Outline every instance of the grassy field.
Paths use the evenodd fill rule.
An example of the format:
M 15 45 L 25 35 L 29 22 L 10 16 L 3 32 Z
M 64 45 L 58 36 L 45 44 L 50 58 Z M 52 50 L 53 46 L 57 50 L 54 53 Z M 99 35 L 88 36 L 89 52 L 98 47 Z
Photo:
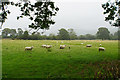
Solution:
M 56 40 L 7 40 L 3 39 L 2 42 L 2 66 L 3 74 L 3 78 L 88 78 L 101 77 L 99 76 L 105 73 L 107 75 L 112 74 L 112 69 L 111 72 L 108 74 L 107 73 L 107 69 L 110 70 L 112 65 L 114 69 L 115 66 L 116 71 L 117 71 L 118 67 L 117 69 L 118 62 L 117 64 L 118 58 L 118 41 L 111 41 L 107 40 L 103 41 L 95 40 L 79 40 L 63 41 L 63 43 L 62 44 L 60 40 L 58 40 L 58 44 Z M 41 45 L 44 44 L 49 44 L 54 46 L 51 49 L 51 51 L 49 51 L 45 48 L 42 48 Z M 101 45 L 107 49 L 104 51 L 99 52 L 98 50 L 99 44 L 103 44 Z M 26 46 L 34 46 L 34 49 L 31 51 L 26 51 L 24 50 Z M 63 44 L 65 44 L 68 46 L 64 49 L 59 49 L 59 46 Z M 92 44 L 92 47 L 88 48 L 86 48 L 86 44 Z M 81 43 L 85 43 L 83 45 L 79 44 Z M 68 47 L 69 45 L 71 48 L 70 50 Z M 114 72 L 114 73 L 118 74 L 116 73 L 118 72 Z

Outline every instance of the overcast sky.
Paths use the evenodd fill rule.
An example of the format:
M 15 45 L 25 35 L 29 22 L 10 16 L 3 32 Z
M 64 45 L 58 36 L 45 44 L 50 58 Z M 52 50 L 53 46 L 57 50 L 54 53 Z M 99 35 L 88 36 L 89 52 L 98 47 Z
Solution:
M 99 27 L 107 27 L 112 33 L 118 30 L 116 29 L 118 28 L 116 28 L 112 26 L 111 27 L 109 23 L 104 21 L 103 8 L 102 10 L 101 4 L 106 2 L 108 0 L 104 1 L 106 0 L 53 0 L 55 1 L 55 5 L 59 7 L 60 10 L 58 11 L 57 16 L 54 17 L 54 21 L 57 22 L 53 25 L 49 27 L 51 28 L 44 33 L 46 34 L 53 33 L 57 34 L 59 29 L 63 28 L 67 29 L 72 28 L 76 31 L 77 35 L 85 34 L 89 33 L 92 34 L 96 34 L 97 31 Z M 16 29 L 20 27 L 25 30 L 29 30 L 28 25 L 32 22 L 27 18 L 25 16 L 25 18 L 18 20 L 16 18 L 20 13 L 19 9 L 11 6 L 7 7 L 10 9 L 12 13 L 8 16 L 8 18 L 4 24 L 3 27 L 6 28 L 4 27 L 12 28 L 16 28 Z M 41 30 L 40 31 L 41 33 Z

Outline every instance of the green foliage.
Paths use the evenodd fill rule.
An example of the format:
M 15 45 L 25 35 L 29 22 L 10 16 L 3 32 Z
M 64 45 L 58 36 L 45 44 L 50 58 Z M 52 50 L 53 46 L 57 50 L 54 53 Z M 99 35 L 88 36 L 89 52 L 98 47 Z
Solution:
M 58 35 L 60 34 L 56 35 L 52 33 L 47 36 L 48 35 L 42 35 L 38 32 L 36 33 L 28 34 L 27 38 L 25 35 L 24 37 L 24 31 L 20 28 L 19 27 L 16 32 L 16 29 L 12 29 L 6 28 L 4 29 L 3 29 L 2 33 L 2 37 L 5 38 L 17 39 L 21 39 L 36 40 L 47 40 L 45 39 L 50 40 L 58 40 L 63 39 L 61 40 L 66 40 L 66 37 L 65 37 L 61 38 L 61 36 Z M 67 32 L 67 35 L 66 36 L 69 34 L 69 36 L 68 36 L 70 40 L 90 40 L 101 39 L 103 38 L 101 38 L 96 35 L 89 34 L 81 35 L 77 36 L 74 31 L 75 30 L 70 31 L 69 29 Z M 113 34 L 109 34 L 109 38 L 106 37 L 106 39 L 114 40 L 118 40 L 120 35 L 120 30 L 119 30 Z M 62 33 L 61 31 L 62 36 L 64 36 L 63 32 L 64 34 L 64 30 Z M 103 34 L 100 35 L 106 34 L 105 35 L 107 34 L 105 33 L 104 31 Z
M 2 37 L 4 38 L 8 38 L 15 39 L 17 35 L 16 29 L 12 29 L 6 28 L 2 30 Z
M 104 14 L 107 14 L 106 18 L 105 16 L 105 21 L 109 21 L 109 22 L 112 26 L 119 27 L 120 25 L 120 17 L 117 16 L 120 15 L 120 8 L 119 10 L 120 6 L 119 3 L 120 5 L 120 1 L 118 0 L 116 0 L 113 2 L 110 0 L 104 4 L 102 4 L 102 8 L 104 9 Z
M 10 31 L 10 35 L 12 39 L 15 39 L 17 35 L 16 30 L 17 29 L 11 29 Z
M 68 29 L 69 35 L 70 37 L 70 41 L 71 40 L 77 39 L 77 36 L 74 30 L 75 29 Z
M 113 34 L 110 35 L 111 39 L 114 40 L 120 40 L 120 30 L 119 30 Z
M 61 30 L 60 28 L 58 35 L 60 40 L 69 40 L 70 38 L 68 31 L 66 29 L 62 28 Z
M 10 35 L 16 35 L 16 29 L 11 29 L 10 31 Z
M 23 34 L 23 30 L 20 28 L 18 28 L 18 36 L 21 36 Z
M 1 10 L 2 8 L 2 13 L 0 13 L 0 15 L 2 18 L 2 20 L 0 21 L 2 24 L 6 21 L 4 20 L 7 19 L 7 15 L 10 14 L 10 11 L 6 9 L 5 10 L 5 6 L 9 5 L 10 4 L 9 1 L 4 2 L 4 0 L 2 2 L 2 6 L 0 6 Z M 1 26 L 2 26 L 2 25 L 1 24 Z
M 97 35 L 96 33 L 97 37 L 98 38 L 103 40 L 106 39 L 110 39 L 110 33 L 108 29 L 103 27 L 100 27 L 98 30 Z
M 38 32 L 35 34 L 29 35 L 28 38 L 30 40 L 41 40 L 42 38 L 39 32 Z
M 83 40 L 92 40 L 97 39 L 96 36 L 97 35 L 87 34 L 86 35 L 82 35 L 78 36 L 78 39 Z
M 9 33 L 10 35 L 10 29 L 8 28 L 4 28 L 6 29 L 2 30 L 2 35 L 3 37 L 7 37 L 8 35 Z
M 50 25 L 53 25 L 55 23 L 52 19 L 52 16 L 55 16 L 57 12 L 59 9 L 59 8 L 54 6 L 54 2 L 47 1 L 45 2 L 35 2 L 35 4 L 33 4 L 29 1 L 23 4 L 25 5 L 22 5 L 22 3 L 18 3 L 15 5 L 19 7 L 20 5 L 21 11 L 22 11 L 21 16 L 17 17 L 17 19 L 22 18 L 24 16 L 28 16 L 29 18 L 33 23 L 30 25 L 29 24 L 29 28 L 37 29 L 37 31 L 40 29 L 49 29 Z
M 52 40 L 56 40 L 57 39 L 55 34 L 49 34 L 48 39 Z
M 29 35 L 28 32 L 29 31 L 25 31 L 23 35 L 23 39 L 27 39 Z
M 85 35 L 81 35 L 77 37 L 79 38 L 77 39 L 84 40 L 86 39 Z
M 20 7 L 20 11 L 22 12 L 20 16 L 17 17 L 17 21 L 19 18 L 23 18 L 23 16 L 25 16 L 29 17 L 29 19 L 33 22 L 30 26 L 29 24 L 29 28 L 36 29 L 36 33 L 39 29 L 49 29 L 50 25 L 56 24 L 55 23 L 52 19 L 53 16 L 56 16 L 57 12 L 59 9 L 58 7 L 55 7 L 54 2 L 49 1 L 43 2 L 36 1 L 35 4 L 32 4 L 30 1 L 26 0 L 24 1 L 19 1 L 18 3 L 10 2 L 9 3 L 9 4 L 14 5 L 17 7 Z M 3 14 L 2 16 L 4 20 L 7 19 L 7 14 L 11 12 L 9 10 L 5 11 L 6 9 L 3 9 Z M 5 4 L 4 2 L 4 5 L 2 7 L 4 8 Z

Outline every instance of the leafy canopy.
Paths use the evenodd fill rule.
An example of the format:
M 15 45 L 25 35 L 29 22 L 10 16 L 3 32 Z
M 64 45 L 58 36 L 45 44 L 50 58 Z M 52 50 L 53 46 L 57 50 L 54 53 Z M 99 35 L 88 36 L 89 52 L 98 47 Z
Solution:
M 4 7 L 9 4 L 12 5 L 17 6 L 15 7 L 20 7 L 20 11 L 22 12 L 20 16 L 17 17 L 17 19 L 22 18 L 25 16 L 29 17 L 29 18 L 32 22 L 29 26 L 29 28 L 34 29 L 37 31 L 40 29 L 49 29 L 50 25 L 56 24 L 55 23 L 52 19 L 53 16 L 56 16 L 57 12 L 59 9 L 58 7 L 55 7 L 54 2 L 48 1 L 47 0 L 44 2 L 42 2 L 36 1 L 34 4 L 32 3 L 28 0 L 24 1 L 20 0 L 20 1 L 16 3 L 12 2 L 6 2 L 2 3 L 2 9 L 3 7 L 2 11 L 3 11 L 2 17 L 4 20 L 7 19 L 7 14 L 10 14 L 10 11 L 5 9 Z
M 69 40 L 70 38 L 69 33 L 66 29 L 62 28 L 63 29 L 60 29 L 58 34 L 59 38 L 59 39 L 64 40 Z
M 102 4 L 102 8 L 104 9 L 104 14 L 108 15 L 105 17 L 105 21 L 108 21 L 111 25 L 116 27 L 120 27 L 120 16 L 119 18 L 120 14 L 120 1 L 118 0 L 116 0 L 113 2 L 110 0 L 104 4 Z
M 105 39 L 109 39 L 110 37 L 110 35 L 109 37 L 110 33 L 108 29 L 104 27 L 100 27 L 97 32 L 97 38 L 104 40 Z

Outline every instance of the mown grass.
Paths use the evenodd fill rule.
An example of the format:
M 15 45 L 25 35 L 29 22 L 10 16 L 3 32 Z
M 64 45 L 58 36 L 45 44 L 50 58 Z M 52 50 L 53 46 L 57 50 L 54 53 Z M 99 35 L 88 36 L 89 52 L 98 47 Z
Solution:
M 102 67 L 98 65 L 109 66 L 111 65 L 106 65 L 102 63 L 106 62 L 105 63 L 113 61 L 114 62 L 118 61 L 118 41 L 111 41 L 107 40 L 103 41 L 97 40 L 73 40 L 69 41 L 66 40 L 61 43 L 61 40 L 55 41 L 57 40 L 7 40 L 3 39 L 2 42 L 2 58 L 3 66 L 2 64 L 3 74 L 3 78 L 94 78 L 96 72 L 100 70 L 101 68 Z M 49 44 L 54 46 L 51 48 L 51 52 L 46 49 L 41 47 L 42 44 Z M 27 46 L 34 46 L 34 49 L 31 51 L 26 51 L 23 49 Z M 101 45 L 107 49 L 104 51 L 99 52 L 98 50 L 99 44 L 103 44 Z M 68 46 L 64 49 L 59 49 L 59 45 L 63 45 L 61 44 L 65 44 Z M 92 44 L 92 47 L 90 48 L 86 48 L 86 44 Z M 79 44 L 81 43 L 85 43 L 83 45 Z M 70 46 L 70 49 L 67 47 Z

